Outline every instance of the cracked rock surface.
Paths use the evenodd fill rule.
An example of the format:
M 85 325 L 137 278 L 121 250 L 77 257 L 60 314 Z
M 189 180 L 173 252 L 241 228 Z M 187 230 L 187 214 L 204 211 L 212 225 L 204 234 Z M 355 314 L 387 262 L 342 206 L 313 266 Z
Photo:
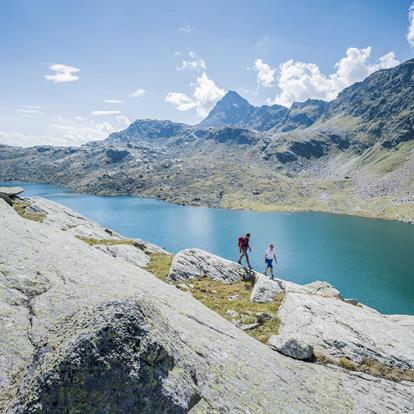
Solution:
M 278 312 L 281 323 L 277 340 L 278 344 L 284 343 L 290 339 L 312 346 L 314 350 L 336 359 L 345 357 L 360 365 L 364 358 L 373 359 L 386 366 L 407 370 L 414 370 L 414 317 L 406 315 L 384 315 L 366 306 L 356 306 L 334 297 L 325 297 L 317 294 L 293 293 L 288 292 Z

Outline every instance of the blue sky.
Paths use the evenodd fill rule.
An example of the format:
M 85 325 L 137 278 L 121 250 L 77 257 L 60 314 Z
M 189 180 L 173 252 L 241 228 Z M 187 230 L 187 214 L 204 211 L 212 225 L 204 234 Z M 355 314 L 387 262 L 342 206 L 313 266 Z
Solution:
M 193 124 L 198 122 L 227 90 L 235 90 L 254 104 L 278 103 L 289 106 L 292 101 L 309 98 L 333 99 L 340 90 L 376 70 L 414 57 L 414 22 L 408 18 L 412 0 L 380 0 L 348 1 L 322 0 L 190 1 L 74 0 L 68 1 L 2 0 L 0 4 L 0 142 L 15 145 L 49 144 L 78 145 L 91 140 L 105 138 L 111 131 L 121 129 L 137 118 L 169 119 Z

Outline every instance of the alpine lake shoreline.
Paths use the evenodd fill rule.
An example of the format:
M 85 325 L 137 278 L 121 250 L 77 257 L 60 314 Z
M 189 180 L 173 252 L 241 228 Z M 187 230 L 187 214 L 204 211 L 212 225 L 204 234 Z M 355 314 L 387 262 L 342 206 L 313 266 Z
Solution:
M 139 192 L 133 193 L 106 191 L 105 190 L 94 192 L 82 190 L 70 185 L 66 185 L 55 181 L 23 180 L 0 180 L 0 184 L 23 185 L 26 183 L 35 184 L 48 184 L 58 186 L 64 189 L 70 190 L 78 194 L 112 197 L 122 196 L 125 197 L 136 197 L 151 200 L 155 200 L 178 206 L 201 207 L 221 210 L 244 211 L 267 213 L 314 213 L 331 214 L 339 216 L 343 216 L 367 218 L 373 220 L 377 220 L 395 222 L 407 224 L 414 224 L 414 220 L 407 219 L 401 219 L 385 215 L 379 215 L 372 211 L 360 211 L 356 212 L 348 211 L 340 211 L 324 208 L 304 208 L 299 205 L 287 206 L 276 204 L 271 205 L 260 203 L 254 204 L 254 207 L 242 206 L 237 207 L 234 203 L 230 203 L 226 206 L 217 206 L 213 204 L 207 203 L 194 202 L 190 200 L 177 201 L 174 197 L 158 197 L 155 195 L 147 195 Z

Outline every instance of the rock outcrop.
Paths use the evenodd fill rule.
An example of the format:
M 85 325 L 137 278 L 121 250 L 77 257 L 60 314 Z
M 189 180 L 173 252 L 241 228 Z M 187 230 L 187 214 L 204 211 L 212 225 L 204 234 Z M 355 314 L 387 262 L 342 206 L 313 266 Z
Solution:
M 256 273 L 256 278 L 254 286 L 251 295 L 250 300 L 253 302 L 264 303 L 272 301 L 275 296 L 279 293 L 284 292 L 283 286 L 281 281 L 277 280 L 272 280 L 262 274 Z
M 185 281 L 205 276 L 206 277 L 226 283 L 230 283 L 241 280 L 246 273 L 244 269 L 241 265 L 235 263 L 199 249 L 186 249 L 176 254 L 173 259 L 168 277 L 168 280 L 176 282 L 181 281 Z
M 383 315 L 372 309 L 365 306 L 355 306 L 337 298 L 304 293 L 287 293 L 279 310 L 280 326 L 278 343 L 285 343 L 290 340 L 295 340 L 300 343 L 312 346 L 315 351 L 334 359 L 346 358 L 360 365 L 365 359 L 374 360 L 385 366 L 398 368 L 404 370 L 414 370 L 414 316 L 391 316 Z
M 14 186 L 10 187 L 0 187 L 0 193 L 2 193 L 10 197 L 14 197 L 24 192 L 24 189 L 21 187 L 17 187 Z
M 24 189 L 20 187 L 0 187 L 0 199 L 4 200 L 5 202 L 11 206 L 13 205 L 13 199 L 24 191 Z
M 0 407 L 5 413 L 78 412 L 147 413 L 258 413 L 411 413 L 414 409 L 414 385 L 408 382 L 399 383 L 360 373 L 353 373 L 337 367 L 306 363 L 284 356 L 252 338 L 189 295 L 158 279 L 140 267 L 91 247 L 74 235 L 80 226 L 66 226 L 67 221 L 83 221 L 54 204 L 43 223 L 24 219 L 0 199 L 0 317 L 2 329 L 0 344 Z M 97 235 L 107 231 L 90 222 L 86 225 Z M 340 301 L 315 295 L 308 296 L 321 301 Z M 403 321 L 392 320 L 399 325 Z
M 31 207 L 46 215 L 43 223 L 56 227 L 56 228 L 69 233 L 77 237 L 99 240 L 105 240 L 124 239 L 124 237 L 110 229 L 107 229 L 88 219 L 71 209 L 46 199 L 38 197 L 33 197 L 29 199 Z
M 329 297 L 333 298 L 342 299 L 340 292 L 329 283 L 325 281 L 317 281 L 310 283 L 303 286 L 306 290 L 308 293 L 313 294 L 319 295 L 325 297 Z

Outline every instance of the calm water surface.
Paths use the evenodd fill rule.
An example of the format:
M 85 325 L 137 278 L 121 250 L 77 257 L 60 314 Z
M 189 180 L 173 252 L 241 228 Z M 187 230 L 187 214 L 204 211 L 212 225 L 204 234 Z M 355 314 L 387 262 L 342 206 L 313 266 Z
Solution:
M 385 313 L 399 313 L 414 314 L 414 225 L 355 217 L 318 213 L 269 213 L 225 210 L 207 208 L 178 206 L 155 200 L 122 196 L 110 197 L 79 194 L 58 186 L 43 184 L 17 183 L 24 187 L 26 196 L 41 196 L 60 203 L 77 211 L 85 216 L 119 232 L 128 237 L 137 237 L 160 245 L 173 252 L 190 247 L 198 247 L 232 260 L 237 258 L 237 237 L 246 232 L 252 232 L 252 263 L 257 270 L 263 271 L 263 255 L 266 245 L 271 242 L 276 243 L 279 262 L 276 269 L 277 276 L 299 283 L 307 283 L 317 279 L 329 281 L 346 297 L 354 298 Z

